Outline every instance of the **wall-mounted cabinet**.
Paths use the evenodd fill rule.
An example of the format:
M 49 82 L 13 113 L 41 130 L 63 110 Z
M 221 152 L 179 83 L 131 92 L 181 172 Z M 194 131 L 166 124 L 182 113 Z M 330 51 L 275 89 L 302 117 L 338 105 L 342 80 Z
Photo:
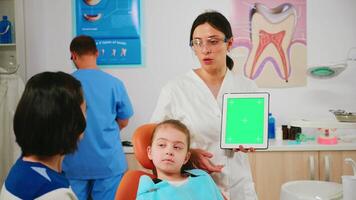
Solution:
M 15 62 L 15 65 L 19 65 L 19 68 L 17 72 L 25 81 L 26 70 L 25 69 L 25 52 L 24 29 L 23 6 L 23 0 L 0 0 L 0 19 L 2 19 L 2 16 L 7 16 L 9 21 L 11 22 L 11 29 L 12 43 L 0 44 L 0 67 L 5 68 L 9 68 L 9 62 Z

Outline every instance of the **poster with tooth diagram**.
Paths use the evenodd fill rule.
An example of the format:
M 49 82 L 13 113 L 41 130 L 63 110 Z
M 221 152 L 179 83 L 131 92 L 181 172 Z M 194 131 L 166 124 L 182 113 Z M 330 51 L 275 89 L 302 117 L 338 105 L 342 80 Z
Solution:
M 298 87 L 306 85 L 307 56 L 306 41 L 306 0 L 271 0 L 267 1 L 245 0 L 233 1 L 233 15 L 231 21 L 233 31 L 235 38 L 233 47 L 231 54 L 235 63 L 235 73 L 241 72 L 247 77 L 255 81 L 259 88 L 273 88 Z
M 97 45 L 99 56 L 97 61 L 99 65 L 107 67 L 132 66 L 140 65 L 142 61 L 141 54 L 141 40 L 140 17 L 140 0 L 74 0 L 75 20 L 76 35 L 91 35 L 95 40 Z

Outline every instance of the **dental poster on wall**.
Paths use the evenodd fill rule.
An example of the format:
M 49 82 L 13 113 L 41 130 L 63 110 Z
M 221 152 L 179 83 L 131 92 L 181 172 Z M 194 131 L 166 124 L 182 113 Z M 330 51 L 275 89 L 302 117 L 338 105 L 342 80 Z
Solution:
M 306 0 L 273 0 L 267 1 L 245 0 L 233 1 L 233 14 L 231 22 L 235 38 L 231 55 L 237 67 L 233 69 L 240 69 L 246 77 L 255 81 L 259 88 L 265 88 L 299 87 L 306 85 L 307 56 L 306 41 Z
M 97 64 L 106 67 L 114 67 L 139 65 L 142 63 L 141 48 L 140 10 L 140 0 L 75 0 L 75 23 L 76 35 L 90 35 L 95 39 L 99 53 Z

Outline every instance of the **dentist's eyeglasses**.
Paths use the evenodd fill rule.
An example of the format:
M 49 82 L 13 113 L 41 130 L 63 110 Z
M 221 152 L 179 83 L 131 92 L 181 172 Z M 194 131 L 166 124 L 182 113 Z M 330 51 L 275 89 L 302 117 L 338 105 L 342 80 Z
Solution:
M 205 41 L 201 39 L 196 38 L 196 39 L 191 40 L 190 45 L 191 46 L 193 50 L 202 50 L 204 46 L 210 50 L 213 51 L 219 48 L 220 48 L 222 43 L 226 43 L 228 40 L 225 38 L 209 38 L 206 40 Z

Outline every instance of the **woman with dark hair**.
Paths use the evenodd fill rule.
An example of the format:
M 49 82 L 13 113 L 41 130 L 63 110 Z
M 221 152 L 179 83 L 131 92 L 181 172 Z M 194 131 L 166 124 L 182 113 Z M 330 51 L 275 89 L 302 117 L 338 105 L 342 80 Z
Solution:
M 192 26 L 190 34 L 190 45 L 200 63 L 200 67 L 192 70 L 183 76 L 168 83 L 162 90 L 155 110 L 150 121 L 157 122 L 167 119 L 176 119 L 181 121 L 189 127 L 192 138 L 192 153 L 191 158 L 196 167 L 203 169 L 209 172 L 217 172 L 211 174 L 215 181 L 221 189 L 226 198 L 237 200 L 248 200 L 257 198 L 253 183 L 247 155 L 243 152 L 248 152 L 242 146 L 234 152 L 220 149 L 220 131 L 222 96 L 224 93 L 245 92 L 256 90 L 255 84 L 251 81 L 242 76 L 234 76 L 231 71 L 234 65 L 233 61 L 227 54 L 231 50 L 233 42 L 233 37 L 231 27 L 228 21 L 221 13 L 214 11 L 210 11 L 201 14 L 196 18 Z
M 5 181 L 0 194 L 0 199 L 77 199 L 75 195 L 71 189 L 68 181 L 61 173 L 61 166 L 64 155 L 74 152 L 77 148 L 78 140 L 81 138 L 86 126 L 85 117 L 86 107 L 82 91 L 81 83 L 70 75 L 63 72 L 43 72 L 32 77 L 27 83 L 24 91 L 17 107 L 14 118 L 14 130 L 17 142 L 21 149 L 22 154 L 11 169 Z

